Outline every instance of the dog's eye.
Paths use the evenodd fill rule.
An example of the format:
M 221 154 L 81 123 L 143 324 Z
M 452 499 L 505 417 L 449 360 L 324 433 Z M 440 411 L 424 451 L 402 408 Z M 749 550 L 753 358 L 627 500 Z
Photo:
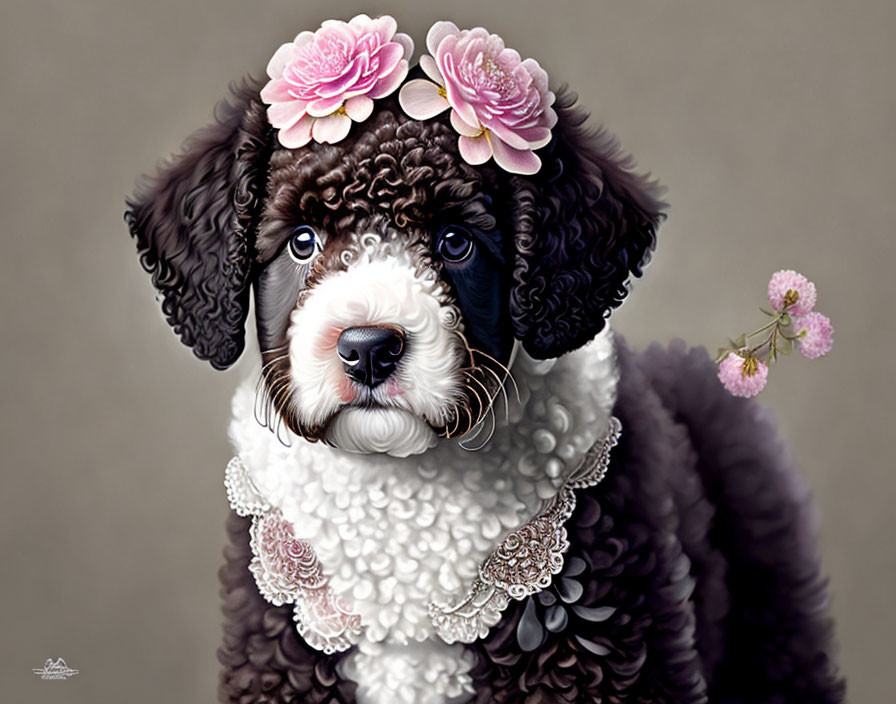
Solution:
M 320 245 L 314 229 L 308 226 L 300 226 L 293 231 L 289 243 L 289 251 L 292 258 L 299 263 L 307 263 L 320 249 Z
M 437 244 L 437 251 L 439 255 L 444 261 L 454 263 L 461 262 L 469 258 L 473 251 L 474 247 L 474 241 L 472 235 L 463 228 L 455 226 L 451 226 L 444 229 L 439 236 Z

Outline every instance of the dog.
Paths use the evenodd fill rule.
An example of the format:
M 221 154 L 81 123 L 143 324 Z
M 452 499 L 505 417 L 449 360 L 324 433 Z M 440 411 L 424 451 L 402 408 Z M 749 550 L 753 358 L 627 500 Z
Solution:
M 706 352 L 677 344 L 635 355 L 606 323 L 650 258 L 665 208 L 658 185 L 640 174 L 607 130 L 590 130 L 572 92 L 557 92 L 550 141 L 540 148 L 538 173 L 512 173 L 493 162 L 473 164 L 462 156 L 450 115 L 415 120 L 393 94 L 377 99 L 370 115 L 340 141 L 284 147 L 271 123 L 261 81 L 245 80 L 219 107 L 214 123 L 200 131 L 129 200 L 126 220 L 170 326 L 197 357 L 225 370 L 242 355 L 252 292 L 261 381 L 244 383 L 235 394 L 230 435 L 237 454 L 226 470 L 229 540 L 221 575 L 225 618 L 219 698 L 227 702 L 334 702 L 443 704 L 449 702 L 837 702 L 844 692 L 831 655 L 831 634 L 805 487 L 782 453 L 772 421 L 759 406 L 723 393 Z M 432 73 L 413 68 L 410 81 Z

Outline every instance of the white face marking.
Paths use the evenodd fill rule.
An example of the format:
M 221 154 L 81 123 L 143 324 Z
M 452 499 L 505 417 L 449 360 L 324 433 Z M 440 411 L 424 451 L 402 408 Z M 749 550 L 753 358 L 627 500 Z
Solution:
M 342 255 L 348 269 L 330 274 L 306 294 L 301 305 L 292 312 L 288 331 L 291 377 L 295 391 L 292 410 L 301 422 L 310 426 L 322 424 L 339 412 L 327 431 L 327 441 L 343 449 L 359 452 L 376 452 L 405 456 L 426 451 L 437 439 L 428 422 L 438 425 L 447 423 L 461 397 L 463 345 L 459 332 L 460 321 L 456 309 L 448 304 L 447 289 L 434 270 L 422 264 L 408 248 L 394 239 L 385 240 L 374 233 L 361 236 Z M 349 380 L 335 351 L 339 334 L 348 327 L 373 325 L 398 326 L 406 332 L 406 350 L 390 379 L 371 390 Z

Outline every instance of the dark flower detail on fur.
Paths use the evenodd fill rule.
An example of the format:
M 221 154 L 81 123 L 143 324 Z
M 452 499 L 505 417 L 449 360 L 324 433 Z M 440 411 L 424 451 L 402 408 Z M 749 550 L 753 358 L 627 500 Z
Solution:
M 554 634 L 562 633 L 568 630 L 574 634 L 587 633 L 590 628 L 578 622 L 601 623 L 610 618 L 617 610 L 611 606 L 586 606 L 582 602 L 593 568 L 587 553 L 568 555 L 563 569 L 549 588 L 527 598 L 517 630 L 517 641 L 523 652 L 532 652 L 541 647 Z M 598 655 L 607 655 L 610 651 L 607 646 L 576 634 L 575 639 L 589 651 Z

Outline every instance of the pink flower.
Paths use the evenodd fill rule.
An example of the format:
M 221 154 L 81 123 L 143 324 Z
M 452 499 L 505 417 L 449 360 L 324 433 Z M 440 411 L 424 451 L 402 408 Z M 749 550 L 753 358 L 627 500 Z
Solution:
M 269 62 L 267 72 L 270 80 L 261 91 L 261 99 L 270 106 L 267 111 L 269 122 L 279 130 L 279 141 L 286 148 L 299 148 L 313 139 L 318 142 L 336 143 L 346 137 L 353 121 L 362 122 L 372 114 L 374 99 L 383 98 L 396 90 L 408 73 L 408 59 L 413 51 L 413 42 L 409 36 L 396 32 L 397 22 L 390 16 L 384 15 L 374 19 L 362 14 L 347 22 L 326 20 L 316 32 L 304 31 L 293 42 L 282 45 Z
M 801 317 L 792 319 L 793 331 L 798 337 L 798 343 L 800 351 L 804 356 L 810 359 L 815 359 L 826 355 L 832 349 L 834 330 L 828 317 L 817 312 L 811 312 Z
M 723 385 L 732 395 L 747 398 L 755 396 L 766 386 L 768 373 L 768 366 L 754 357 L 744 357 L 733 352 L 728 354 L 719 365 L 718 376 Z
M 548 88 L 548 75 L 534 59 L 522 60 L 516 51 L 506 48 L 502 39 L 482 28 L 461 31 L 452 22 L 442 21 L 433 25 L 427 34 L 427 47 L 431 55 L 421 56 L 420 65 L 431 81 L 420 79 L 410 81 L 400 90 L 399 101 L 406 113 L 414 119 L 426 120 L 451 107 L 450 122 L 459 135 L 459 150 L 463 159 L 474 166 L 493 158 L 500 167 L 512 173 L 534 174 L 541 168 L 541 160 L 532 151 L 548 145 L 557 116 L 552 106 L 555 96 Z
M 774 274 L 768 284 L 768 297 L 774 309 L 780 312 L 787 306 L 788 313 L 794 316 L 799 316 L 807 314 L 814 308 L 817 297 L 815 285 L 804 276 L 793 270 L 781 270 Z

